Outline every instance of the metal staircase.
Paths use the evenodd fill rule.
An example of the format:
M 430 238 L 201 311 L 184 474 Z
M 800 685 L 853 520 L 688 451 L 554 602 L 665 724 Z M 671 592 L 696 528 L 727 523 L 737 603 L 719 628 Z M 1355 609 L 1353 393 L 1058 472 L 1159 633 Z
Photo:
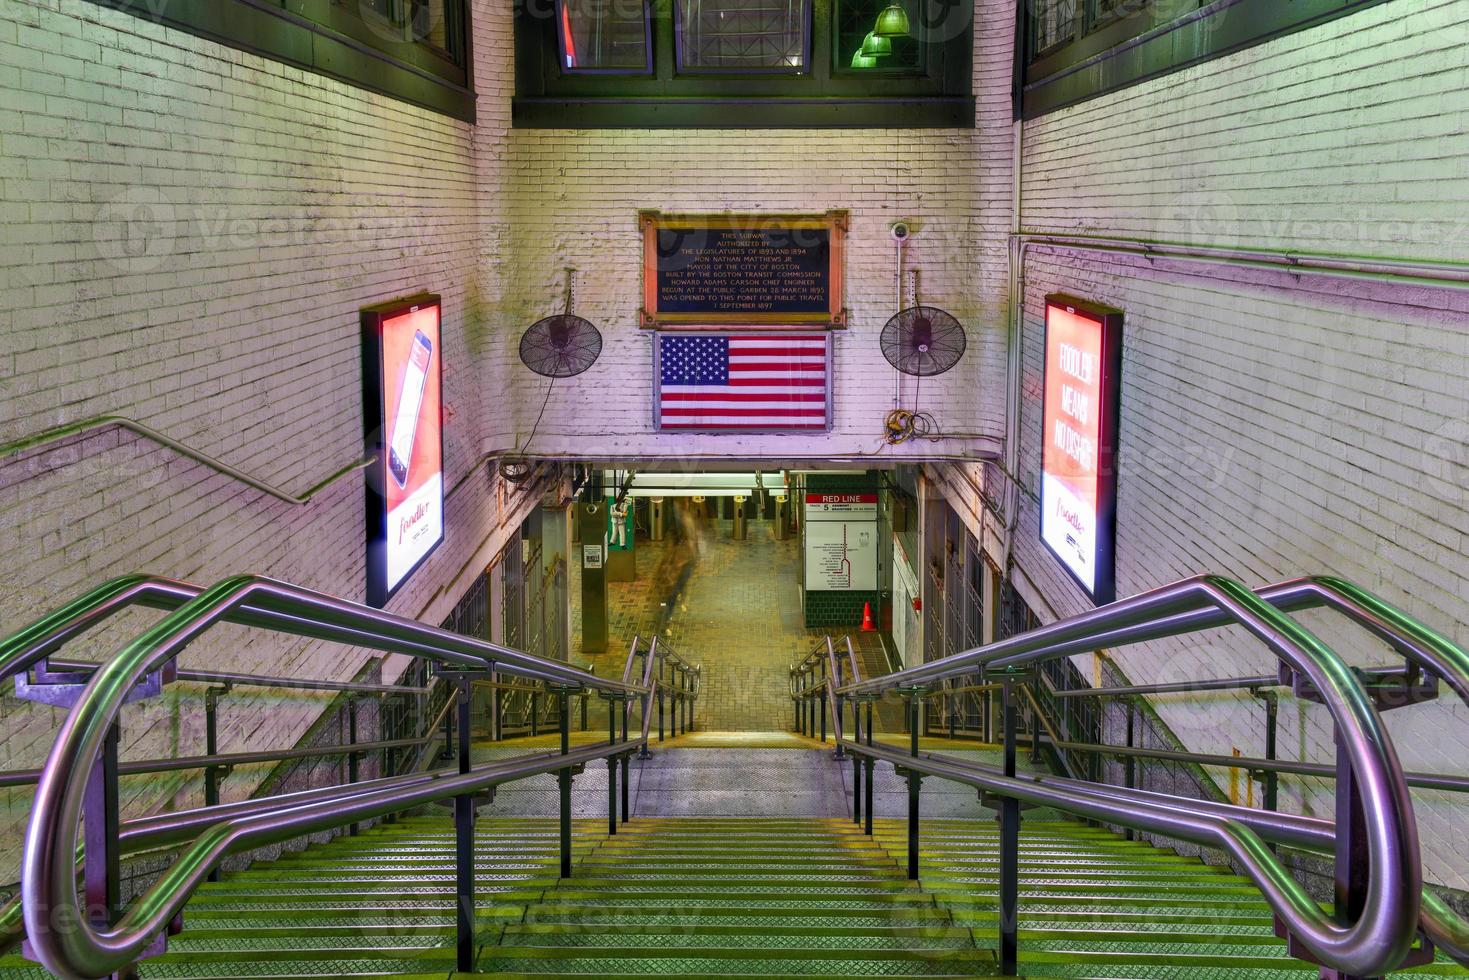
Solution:
M 632 816 L 628 790 L 632 756 L 645 757 L 662 676 L 656 646 L 631 651 L 619 680 L 256 576 L 230 578 L 207 589 L 138 575 L 103 585 L 0 642 L 0 675 L 38 686 L 68 713 L 38 783 L 26 842 L 21 900 L 0 911 L 6 938 L 25 939 L 25 955 L 0 958 L 0 977 L 458 975 L 896 976 L 1287 977 L 1318 969 L 1339 980 L 1402 971 L 1466 976 L 1448 957 L 1469 961 L 1469 926 L 1421 883 L 1421 861 L 1408 785 L 1379 712 L 1427 695 L 1439 680 L 1469 693 L 1469 653 L 1372 596 L 1332 579 L 1256 592 L 1217 576 L 1184 581 L 937 662 L 865 680 L 853 650 L 826 642 L 791 671 L 795 722 L 809 735 L 833 733 L 851 777 L 824 783 L 840 805 L 849 787 L 853 818 Z M 453 687 L 457 765 L 118 822 L 116 734 L 124 704 L 161 690 L 186 644 L 220 621 L 419 657 Z M 1018 691 L 1040 665 L 1103 646 L 1119 646 L 1234 622 L 1280 658 L 1282 682 L 1329 708 L 1342 747 L 1335 822 L 1018 770 Z M 476 764 L 471 758 L 470 689 L 474 679 L 505 675 L 539 683 L 556 704 L 559 748 Z M 1000 766 L 920 748 L 918 706 L 939 684 L 980 673 L 999 687 Z M 1283 610 L 1325 601 L 1403 654 L 1409 686 L 1358 674 Z M 165 615 L 81 679 L 47 667 L 62 646 L 131 604 L 164 609 Z M 502 785 L 534 780 L 557 787 L 553 818 L 479 817 Z M 1315 901 L 1279 858 L 1283 847 L 1336 857 L 1338 907 Z M 925 810 L 925 780 L 974 790 L 997 819 L 951 821 Z M 606 741 L 571 740 L 571 703 L 589 689 L 608 699 Z M 874 702 L 895 692 L 910 711 L 906 751 L 874 738 Z M 605 819 L 573 819 L 572 780 L 606 765 Z M 1105 828 L 1135 829 L 1223 851 L 1232 873 Z M 126 902 L 118 886 L 121 856 L 146 851 L 159 857 L 157 879 Z M 891 772 L 906 790 L 885 796 L 907 819 L 875 815 L 873 785 Z M 346 830 L 346 835 L 267 862 L 258 850 Z M 255 865 L 214 878 L 226 856 L 255 852 Z
M 906 823 L 880 819 L 871 838 L 849 820 L 703 817 L 638 819 L 610 837 L 598 820 L 574 823 L 573 877 L 559 876 L 559 826 L 554 818 L 489 818 L 476 827 L 476 961 L 473 976 L 722 977 L 739 976 L 997 976 L 999 831 L 991 821 L 928 820 L 922 837 L 920 881 L 905 875 Z M 140 963 L 139 978 L 399 976 L 443 978 L 455 970 L 455 833 L 449 817 L 411 817 L 261 864 L 200 887 L 185 909 L 186 927 L 164 954 Z M 1268 909 L 1250 880 L 1194 859 L 1069 820 L 1028 820 L 1019 842 L 1026 920 L 1019 937 L 1026 977 L 1186 977 L 1202 980 L 1304 980 L 1312 968 L 1287 956 Z M 17 956 L 0 958 L 0 975 L 10 980 L 40 980 L 50 974 Z M 1410 975 L 1456 977 L 1469 973 L 1442 957 Z

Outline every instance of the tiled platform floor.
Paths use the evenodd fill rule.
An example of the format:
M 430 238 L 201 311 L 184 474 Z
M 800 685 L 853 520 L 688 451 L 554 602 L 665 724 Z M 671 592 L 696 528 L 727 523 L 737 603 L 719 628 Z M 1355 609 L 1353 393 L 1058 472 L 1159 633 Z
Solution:
M 633 635 L 649 636 L 662 625 L 661 635 L 686 657 L 705 666 L 702 693 L 696 712 L 696 728 L 707 731 L 782 731 L 792 726 L 792 713 L 787 681 L 789 664 L 824 634 L 803 628 L 798 586 L 800 569 L 799 543 L 796 539 L 776 540 L 770 522 L 752 521 L 746 540 L 733 540 L 729 522 L 714 521 L 701 527 L 697 539 L 680 543 L 639 541 L 636 554 L 638 582 L 609 585 L 609 650 L 600 654 L 583 653 L 578 634 L 573 645 L 573 662 L 593 664 L 599 674 L 620 674 Z M 575 577 L 570 583 L 574 597 L 580 586 Z M 573 607 L 574 624 L 580 619 Z

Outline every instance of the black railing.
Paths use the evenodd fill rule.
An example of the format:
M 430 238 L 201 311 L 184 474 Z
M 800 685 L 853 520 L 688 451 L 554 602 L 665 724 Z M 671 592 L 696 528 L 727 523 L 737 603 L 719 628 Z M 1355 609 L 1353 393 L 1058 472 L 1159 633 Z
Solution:
M 979 788 L 1000 811 L 1000 969 L 1014 975 L 1017 955 L 1020 803 L 1053 807 L 1080 817 L 1223 849 L 1260 890 L 1293 954 L 1347 974 L 1369 976 L 1431 960 L 1435 946 L 1469 963 L 1469 925 L 1422 884 L 1422 866 L 1409 796 L 1410 784 L 1445 786 L 1458 778 L 1404 774 L 1378 711 L 1424 699 L 1442 678 L 1462 694 L 1469 690 L 1469 653 L 1368 593 L 1335 579 L 1301 580 L 1252 592 L 1227 579 L 1207 576 L 1168 586 L 941 660 L 846 686 L 792 684 L 795 697 L 821 686 L 835 718 L 844 699 L 871 700 L 896 690 L 908 704 L 910 741 L 908 753 L 854 740 L 854 818 L 871 826 L 873 765 L 880 760 L 895 765 L 909 786 L 909 874 L 918 876 L 920 780 L 929 775 Z M 1338 819 L 1328 821 L 1075 779 L 1017 775 L 1018 717 L 1027 700 L 1038 726 L 1048 728 L 1051 746 L 1072 760 L 1106 748 L 1063 736 L 1096 725 L 1097 713 L 1068 710 L 1064 724 L 1050 719 L 1042 695 L 1054 707 L 1082 701 L 1054 685 L 1057 676 L 1069 687 L 1071 675 L 1044 674 L 1045 667 L 1074 655 L 1230 624 L 1241 625 L 1270 648 L 1281 664 L 1279 677 L 1298 695 L 1326 705 L 1336 726 L 1338 764 L 1322 768 L 1337 781 Z M 1004 765 L 998 769 L 919 752 L 919 705 L 950 680 L 967 677 L 978 669 L 999 682 Z M 1388 642 L 1410 662 L 1392 681 L 1357 673 L 1282 610 L 1329 605 Z M 1339 905 L 1334 915 L 1325 915 L 1267 845 L 1282 844 L 1335 854 Z
M 642 740 L 615 736 L 605 745 L 569 750 L 571 695 L 590 687 L 611 698 L 649 698 L 649 687 L 601 678 L 559 663 L 255 575 L 228 579 L 209 589 L 140 575 L 106 583 L 0 642 L 0 676 L 11 675 L 48 703 L 69 705 L 69 713 L 37 782 L 22 869 L 22 902 L 0 912 L 4 939 L 28 938 L 30 954 L 58 975 L 98 977 L 122 970 L 162 949 L 192 892 L 231 854 L 321 831 L 383 818 L 442 799 L 454 799 L 458 858 L 458 968 L 472 970 L 475 955 L 473 818 L 477 794 L 506 781 L 554 771 L 560 784 L 562 876 L 570 876 L 570 796 L 572 775 L 594 759 L 609 762 L 609 795 L 614 797 L 619 759 L 641 748 Z M 457 771 L 409 772 L 345 786 L 336 786 L 120 823 L 118 809 L 120 714 L 123 703 L 156 694 L 174 678 L 175 658 L 184 647 L 217 622 L 233 622 L 427 659 L 456 693 L 445 709 L 456 708 Z M 536 679 L 557 696 L 561 752 L 484 767 L 471 766 L 470 681 L 494 673 Z M 173 610 L 96 669 L 87 683 L 53 677 L 44 662 L 58 647 L 130 605 L 140 603 Z M 120 864 L 123 854 L 166 844 L 183 844 L 172 866 L 127 906 L 122 902 Z M 188 765 L 219 767 L 233 761 L 226 757 L 188 759 Z M 279 752 L 364 751 L 362 745 Z M 436 724 L 426 738 L 439 737 Z

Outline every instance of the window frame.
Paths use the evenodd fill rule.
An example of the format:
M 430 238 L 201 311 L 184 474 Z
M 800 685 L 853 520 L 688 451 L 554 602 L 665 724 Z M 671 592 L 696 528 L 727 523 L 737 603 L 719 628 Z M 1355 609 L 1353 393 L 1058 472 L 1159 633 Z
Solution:
M 925 0 L 946 13 L 946 21 L 960 15 L 968 26 L 955 37 L 929 45 L 923 73 L 841 70 L 833 55 L 838 0 L 808 0 L 809 21 L 807 65 L 803 72 L 693 69 L 678 71 L 673 0 L 647 0 L 653 41 L 654 70 L 649 74 L 562 72 L 554 14 L 556 0 L 515 0 L 516 93 L 512 103 L 512 125 L 519 128 L 617 129 L 622 128 L 973 128 L 975 111 L 972 90 L 973 0 Z
M 1387 0 L 1293 0 L 1289 4 L 1273 0 L 1173 0 L 1161 5 L 1155 0 L 1137 0 L 1145 7 L 1134 13 L 1097 14 L 1097 0 L 1076 0 L 1079 5 L 1071 37 L 1035 52 L 1035 18 L 1029 3 L 1020 4 L 1016 55 L 1017 93 L 1016 118 L 1031 119 L 1357 12 Z
M 864 78 L 887 79 L 900 79 L 924 77 L 928 74 L 930 45 L 920 45 L 920 66 L 916 69 L 907 68 L 891 69 L 882 67 L 855 69 L 850 66 L 850 59 L 844 58 L 840 47 L 841 37 L 840 19 L 841 13 L 837 5 L 832 5 L 830 37 L 831 70 L 833 77 L 859 79 Z
M 556 39 L 557 52 L 556 65 L 561 73 L 576 76 L 652 76 L 654 72 L 655 53 L 652 20 L 650 13 L 648 0 L 642 0 L 645 53 L 645 62 L 642 68 L 617 67 L 603 68 L 567 68 L 564 64 L 566 53 L 562 42 L 563 36 L 560 27 L 566 0 L 555 0 L 553 17 L 555 22 L 553 28 Z
M 449 50 L 427 41 L 390 41 L 359 18 L 347 13 L 330 0 L 292 0 L 289 10 L 285 0 L 175 0 L 163 6 L 113 0 L 88 0 L 95 5 L 157 23 L 237 49 L 243 50 L 471 123 L 475 121 L 475 94 L 473 87 L 472 3 L 468 0 L 445 0 L 445 30 Z M 394 4 L 411 10 L 410 0 L 393 0 Z
M 802 63 L 799 67 L 727 68 L 687 65 L 685 58 L 685 33 L 683 29 L 683 8 L 690 0 L 675 0 L 672 4 L 672 29 L 674 41 L 674 71 L 676 76 L 681 78 L 704 75 L 715 76 L 733 76 L 774 75 L 784 77 L 806 75 L 813 72 L 814 40 L 814 16 L 815 0 L 799 0 L 802 6 Z

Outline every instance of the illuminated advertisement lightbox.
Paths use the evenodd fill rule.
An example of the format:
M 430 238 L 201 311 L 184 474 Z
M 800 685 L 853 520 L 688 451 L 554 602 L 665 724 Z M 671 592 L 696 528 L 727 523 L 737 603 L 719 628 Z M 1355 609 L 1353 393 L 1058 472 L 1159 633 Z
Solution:
M 1040 534 L 1045 545 L 1099 605 L 1115 601 L 1114 556 L 1117 472 L 1116 467 L 1122 312 L 1058 294 L 1046 298 L 1042 482 Z
M 377 457 L 367 479 L 367 602 L 382 607 L 444 538 L 441 385 L 442 381 L 441 308 L 439 296 L 426 294 L 362 310 L 365 441 L 367 453 Z

